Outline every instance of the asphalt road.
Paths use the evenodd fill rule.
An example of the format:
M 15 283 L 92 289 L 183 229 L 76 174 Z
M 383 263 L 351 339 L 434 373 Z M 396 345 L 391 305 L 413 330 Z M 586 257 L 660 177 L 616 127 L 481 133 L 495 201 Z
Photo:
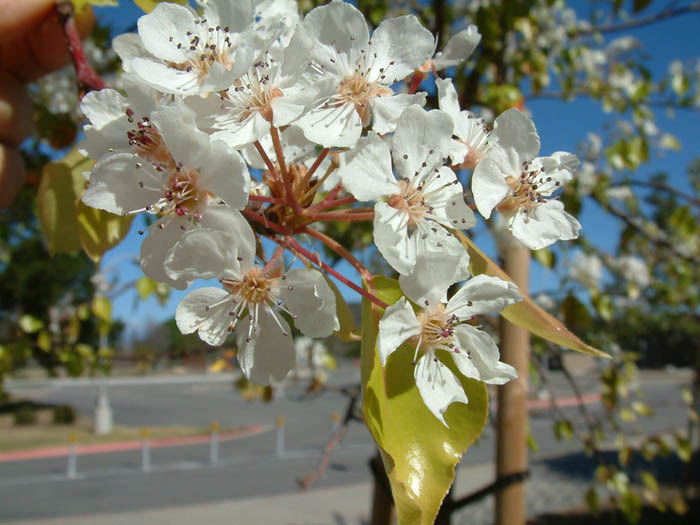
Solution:
M 140 451 L 118 452 L 79 456 L 78 461 L 79 478 L 72 480 L 65 479 L 66 457 L 0 463 L 0 520 L 83 515 L 132 509 L 142 509 L 210 502 L 297 491 L 296 480 L 315 467 L 331 432 L 331 414 L 345 408 L 345 398 L 333 393 L 298 402 L 299 391 L 293 387 L 287 388 L 283 397 L 269 404 L 247 402 L 227 383 L 202 383 L 186 385 L 149 385 L 109 387 L 108 393 L 117 424 L 140 426 L 177 425 L 208 425 L 214 418 L 223 426 L 263 425 L 268 429 L 260 434 L 220 443 L 220 464 L 208 465 L 208 445 L 192 445 L 151 450 L 151 471 L 141 472 Z M 370 480 L 367 461 L 374 451 L 373 441 L 362 424 L 356 423 L 350 426 L 341 447 L 334 453 L 326 476 L 317 482 L 317 487 L 328 487 Z M 626 425 L 625 429 L 629 436 L 651 430 L 660 431 L 683 426 L 684 411 L 679 388 L 684 376 L 661 376 L 644 381 L 648 401 L 658 416 Z M 21 391 L 22 396 L 54 403 L 70 403 L 86 416 L 92 413 L 97 393 L 95 387 L 60 387 Z M 531 431 L 539 446 L 532 459 L 563 454 L 581 449 L 576 443 L 558 441 L 553 437 L 551 413 L 545 409 L 531 412 Z M 492 461 L 495 442 L 493 428 L 489 426 L 463 460 L 463 464 L 476 465 Z M 278 416 L 284 416 L 286 455 L 281 458 L 276 457 L 274 424 Z M 343 369 L 333 379 L 334 384 L 350 384 L 357 375 L 357 370 Z M 578 425 L 582 420 L 576 407 L 562 409 Z M 555 387 L 563 395 L 570 395 L 562 378 L 554 377 Z M 602 410 L 599 404 L 587 407 L 594 413 Z

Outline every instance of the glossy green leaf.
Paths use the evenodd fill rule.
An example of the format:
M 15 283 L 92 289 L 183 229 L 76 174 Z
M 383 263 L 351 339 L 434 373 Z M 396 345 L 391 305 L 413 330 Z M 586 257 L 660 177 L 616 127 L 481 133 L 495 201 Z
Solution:
M 38 214 L 42 230 L 46 238 L 50 254 L 65 253 L 81 249 L 81 242 L 75 206 L 85 186 L 85 179 L 82 173 L 91 169 L 94 161 L 82 156 L 77 150 L 72 150 L 63 160 L 49 163 L 44 167 L 37 197 Z
M 186 5 L 188 0 L 133 0 L 135 4 L 145 12 L 148 13 L 152 11 L 159 3 L 166 1 L 172 3 L 176 3 L 182 5 Z
M 82 201 L 78 201 L 76 207 L 78 230 L 82 246 L 87 255 L 95 262 L 99 262 L 104 253 L 121 242 L 127 234 L 133 219 L 133 215 L 127 216 L 117 215 L 85 205 Z
M 349 306 L 333 281 L 326 276 L 326 281 L 333 292 L 336 300 L 336 312 L 340 325 L 340 329 L 333 334 L 338 337 L 344 342 L 350 342 L 359 341 L 360 337 L 357 331 L 353 314 Z
M 563 323 L 539 307 L 529 296 L 525 296 L 524 300 L 506 308 L 501 315 L 511 322 L 546 340 L 573 350 L 593 355 L 599 357 L 611 357 L 607 354 L 587 344 L 566 328 Z M 470 256 L 470 270 L 473 275 L 485 274 L 498 277 L 512 282 L 511 278 L 493 261 L 480 250 L 471 239 L 457 231 L 455 233 L 467 250 Z
M 432 524 L 454 479 L 455 467 L 462 455 L 482 432 L 488 418 L 488 394 L 484 383 L 464 378 L 457 372 L 470 404 L 453 403 L 444 415 L 451 428 L 445 427 L 424 405 L 414 381 L 413 348 L 406 344 L 393 353 L 384 369 L 376 349 L 378 323 L 383 311 L 364 298 L 363 303 L 362 354 L 363 413 L 365 421 L 379 448 L 390 482 L 400 524 Z M 373 283 L 377 297 L 389 305 L 400 299 L 401 291 L 397 281 L 383 277 L 375 277 Z M 453 363 L 444 362 L 455 372 Z

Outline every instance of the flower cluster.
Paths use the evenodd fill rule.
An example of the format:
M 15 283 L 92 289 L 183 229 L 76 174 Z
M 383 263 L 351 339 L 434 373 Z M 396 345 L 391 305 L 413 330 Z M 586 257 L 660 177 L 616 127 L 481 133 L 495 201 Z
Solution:
M 499 350 L 489 335 L 474 324 L 474 316 L 499 311 L 522 298 L 513 285 L 495 277 L 475 276 L 449 299 L 447 288 L 468 278 L 469 255 L 454 233 L 476 225 L 475 208 L 487 219 L 495 209 L 504 216 L 514 237 L 535 250 L 561 239 L 575 239 L 580 226 L 552 194 L 572 177 L 578 161 L 568 152 L 538 157 L 540 142 L 531 119 L 512 109 L 495 119 L 492 129 L 474 114 L 461 110 L 454 85 L 436 73 L 465 60 L 481 38 L 473 25 L 453 37 L 442 52 L 435 54 L 435 37 L 412 15 L 388 19 L 371 32 L 361 13 L 349 3 L 335 0 L 300 17 L 294 0 L 207 0 L 198 9 L 164 2 L 138 21 L 138 33 L 118 36 L 113 45 L 123 64 L 123 93 L 108 89 L 86 95 L 80 107 L 89 120 L 82 150 L 96 161 L 82 202 L 116 214 L 150 213 L 154 218 L 141 249 L 141 266 L 149 277 L 182 290 L 198 279 L 218 279 L 220 286 L 194 289 L 183 299 L 175 314 L 179 329 L 219 346 L 234 331 L 242 373 L 258 385 L 282 380 L 294 365 L 295 355 L 290 322 L 307 337 L 327 337 L 340 328 L 336 310 L 337 295 L 326 279 L 335 277 L 384 310 L 376 345 L 389 374 L 394 351 L 413 351 L 415 383 L 427 407 L 441 422 L 450 403 L 468 401 L 455 374 L 497 385 L 516 377 L 515 369 L 499 361 Z M 373 295 L 370 275 L 351 250 L 329 236 L 323 223 L 372 221 L 375 248 L 398 275 L 405 297 L 389 306 Z M 322 260 L 315 246 L 321 244 L 352 263 L 370 286 L 354 283 Z M 418 91 L 421 78 L 435 74 L 440 109 L 425 111 L 426 93 Z M 462 180 L 470 169 L 474 205 L 467 204 Z

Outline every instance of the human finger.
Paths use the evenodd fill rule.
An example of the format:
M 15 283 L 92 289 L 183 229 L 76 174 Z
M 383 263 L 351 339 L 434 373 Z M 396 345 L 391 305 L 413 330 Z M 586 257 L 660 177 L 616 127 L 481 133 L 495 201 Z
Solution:
M 23 140 L 31 134 L 33 127 L 32 105 L 26 87 L 8 74 L 0 70 L 0 141 L 14 147 L 19 146 Z
M 22 82 L 29 82 L 59 68 L 68 62 L 70 57 L 65 40 L 64 32 L 57 12 L 52 7 L 48 11 L 43 8 L 44 0 L 30 0 L 26 3 L 34 4 L 35 9 L 32 16 L 18 15 L 13 17 L 21 27 L 22 31 L 13 30 L 9 31 L 12 37 L 3 36 L 0 40 L 0 67 Z M 86 9 L 75 14 L 74 19 L 79 35 L 83 37 L 89 33 L 94 21 L 92 9 Z M 3 12 L 3 21 L 0 27 L 0 33 L 3 26 L 7 24 Z M 8 2 L 12 4 L 22 4 L 25 2 Z M 0 0 L 0 8 L 4 0 Z M 51 0 L 50 7 L 55 4 Z
M 5 209 L 12 203 L 24 183 L 25 175 L 25 170 L 23 162 L 18 150 L 5 144 L 0 144 L 0 209 Z

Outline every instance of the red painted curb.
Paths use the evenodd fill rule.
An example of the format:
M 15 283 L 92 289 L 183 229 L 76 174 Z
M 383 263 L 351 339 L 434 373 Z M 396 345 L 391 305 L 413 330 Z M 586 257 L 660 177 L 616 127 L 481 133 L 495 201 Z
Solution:
M 0 462 L 7 462 L 31 459 L 38 459 L 65 456 L 69 453 L 66 446 L 35 449 L 29 449 L 0 453 Z M 76 454 L 81 455 L 107 453 L 141 449 L 141 440 L 131 440 L 76 446 Z M 194 436 L 153 439 L 149 440 L 150 448 L 161 448 L 206 443 L 210 441 L 210 434 Z M 267 429 L 263 425 L 257 424 L 225 433 L 219 433 L 219 441 L 223 441 L 241 438 L 261 433 Z

